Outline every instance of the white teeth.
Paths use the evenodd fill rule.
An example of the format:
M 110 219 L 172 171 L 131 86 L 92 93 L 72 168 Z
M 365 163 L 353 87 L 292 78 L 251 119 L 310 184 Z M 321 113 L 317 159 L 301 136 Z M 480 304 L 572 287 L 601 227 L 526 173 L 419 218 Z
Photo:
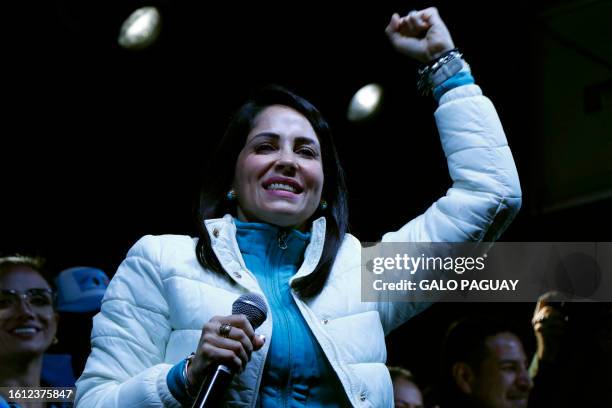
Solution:
M 291 192 L 295 193 L 296 189 L 292 186 L 287 184 L 279 183 L 273 183 L 269 185 L 268 185 L 267 189 L 270 190 L 282 190 Z
M 21 334 L 31 334 L 36 333 L 36 329 L 34 328 L 28 327 L 26 328 L 18 328 L 13 330 L 14 333 Z

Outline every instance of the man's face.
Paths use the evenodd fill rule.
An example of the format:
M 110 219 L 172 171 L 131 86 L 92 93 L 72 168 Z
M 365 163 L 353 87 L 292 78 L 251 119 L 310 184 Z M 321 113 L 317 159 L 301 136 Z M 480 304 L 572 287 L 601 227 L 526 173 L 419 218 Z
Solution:
M 472 398 L 485 408 L 525 408 L 527 405 L 529 393 L 533 385 L 532 381 L 527 372 L 527 360 L 520 340 L 514 335 L 508 332 L 504 332 L 487 338 L 486 343 L 489 354 L 481 364 L 479 371 L 475 372 L 474 381 L 472 385 Z

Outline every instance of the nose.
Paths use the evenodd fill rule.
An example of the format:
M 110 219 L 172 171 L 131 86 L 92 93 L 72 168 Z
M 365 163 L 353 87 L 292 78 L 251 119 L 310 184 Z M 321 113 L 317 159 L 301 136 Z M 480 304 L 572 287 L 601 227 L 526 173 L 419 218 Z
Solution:
M 17 304 L 15 306 L 16 311 L 18 311 L 28 316 L 32 316 L 33 317 L 35 315 L 29 300 L 24 296 L 20 296 L 19 295 Z
M 294 152 L 286 149 L 282 149 L 279 151 L 279 155 L 275 165 L 278 171 L 286 175 L 294 175 L 298 167 L 296 159 Z

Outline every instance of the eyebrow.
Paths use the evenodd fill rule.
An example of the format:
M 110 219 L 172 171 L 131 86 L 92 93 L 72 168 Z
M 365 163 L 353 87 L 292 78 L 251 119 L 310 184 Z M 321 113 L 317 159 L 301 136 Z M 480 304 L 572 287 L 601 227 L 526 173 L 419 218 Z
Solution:
M 295 142 L 299 144 L 304 145 L 304 144 L 318 146 L 319 144 L 318 142 L 313 139 L 309 137 L 300 136 L 295 138 Z M 252 141 L 258 138 L 266 138 L 279 139 L 280 135 L 277 134 L 272 132 L 261 132 L 252 137 L 251 141 Z

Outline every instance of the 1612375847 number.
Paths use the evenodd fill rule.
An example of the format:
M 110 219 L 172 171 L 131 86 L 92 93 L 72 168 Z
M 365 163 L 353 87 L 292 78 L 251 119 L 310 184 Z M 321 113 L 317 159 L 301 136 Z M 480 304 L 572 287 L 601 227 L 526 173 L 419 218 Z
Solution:
M 74 401 L 75 387 L 0 387 L 0 394 L 10 402 L 29 401 L 52 402 L 67 402 Z

